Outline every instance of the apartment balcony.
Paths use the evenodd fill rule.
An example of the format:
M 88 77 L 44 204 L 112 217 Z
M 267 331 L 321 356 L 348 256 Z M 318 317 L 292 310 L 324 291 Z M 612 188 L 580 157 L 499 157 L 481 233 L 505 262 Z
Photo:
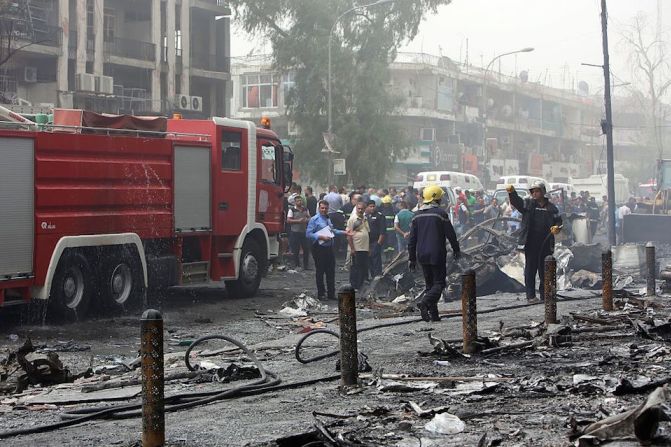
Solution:
M 62 42 L 62 28 L 54 26 L 47 26 L 45 25 L 38 30 L 36 29 L 26 33 L 20 26 L 15 30 L 11 37 L 11 45 L 16 48 L 20 48 L 23 53 L 49 54 L 54 55 L 59 55 Z
M 190 55 L 191 59 L 190 63 L 191 67 L 209 71 L 230 73 L 230 57 L 219 57 L 213 54 L 202 52 L 191 51 Z
M 152 43 L 143 41 L 121 38 L 114 38 L 104 41 L 104 49 L 105 53 L 114 56 L 153 62 L 155 59 L 156 46 Z
M 23 36 L 19 36 L 20 39 L 28 41 L 34 44 L 56 47 L 60 46 L 62 41 L 62 28 L 55 26 L 45 26 L 39 30 L 36 30 L 31 34 Z

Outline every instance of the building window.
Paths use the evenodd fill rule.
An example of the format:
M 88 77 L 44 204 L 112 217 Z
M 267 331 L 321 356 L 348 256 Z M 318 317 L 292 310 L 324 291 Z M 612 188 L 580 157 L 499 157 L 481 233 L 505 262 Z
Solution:
M 87 35 L 87 39 L 92 40 L 94 39 L 94 0 L 87 0 L 86 5 L 86 13 Z
M 241 144 L 242 138 L 240 133 L 232 132 L 224 132 L 222 136 L 221 150 L 221 162 L 222 170 L 228 170 L 239 171 L 241 164 Z
M 435 128 L 421 128 L 420 131 L 420 140 L 423 141 L 435 141 Z
M 176 30 L 175 31 L 175 44 L 176 56 L 181 58 L 182 54 L 182 34 L 180 29 Z
M 283 86 L 284 102 L 286 105 L 286 100 L 291 91 L 295 88 L 295 72 L 289 72 L 283 76 L 283 82 L 282 80 Z
M 242 94 L 242 108 L 270 108 L 278 106 L 277 97 L 277 93 L 279 85 L 279 75 L 271 74 L 250 74 L 241 76 Z
M 104 40 L 108 42 L 114 40 L 115 34 L 115 13 L 114 9 L 106 8 L 105 7 L 104 11 L 103 32 Z

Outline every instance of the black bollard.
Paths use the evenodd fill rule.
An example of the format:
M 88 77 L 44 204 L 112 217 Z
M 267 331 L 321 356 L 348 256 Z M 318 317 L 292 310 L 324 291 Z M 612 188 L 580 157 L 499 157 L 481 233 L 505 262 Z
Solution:
M 656 260 L 655 247 L 651 242 L 647 242 L 645 249 L 646 254 L 647 276 L 647 287 L 646 296 L 656 296 Z
M 340 329 L 340 354 L 341 382 L 343 386 L 348 386 L 357 385 L 358 381 L 358 358 L 357 335 L 356 317 L 355 294 L 354 288 L 349 285 L 345 285 L 339 290 L 338 297 Z
M 603 309 L 607 311 L 612 311 L 614 308 L 612 290 L 612 251 L 609 249 L 602 253 L 602 295 Z
M 165 445 L 164 389 L 164 375 L 163 336 L 163 322 L 161 314 L 156 310 L 149 309 L 144 312 L 141 318 L 141 359 L 142 381 L 142 418 L 143 426 L 142 447 L 157 447 Z
M 544 289 L 545 313 L 545 325 L 557 323 L 556 285 L 556 260 L 551 254 L 545 258 Z
M 463 353 L 473 353 L 476 349 L 475 341 L 477 340 L 477 320 L 476 297 L 476 279 L 474 270 L 467 270 L 462 276 L 462 292 L 461 296 L 462 308 L 463 344 Z

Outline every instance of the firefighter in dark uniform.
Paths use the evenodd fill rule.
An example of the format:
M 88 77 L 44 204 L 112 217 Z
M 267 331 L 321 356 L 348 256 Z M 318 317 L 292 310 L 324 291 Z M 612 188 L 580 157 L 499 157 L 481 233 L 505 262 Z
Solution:
M 524 247 L 525 259 L 525 284 L 527 301 L 536 301 L 535 285 L 536 275 L 540 278 L 539 292 L 542 301 L 544 297 L 544 259 L 553 252 L 555 241 L 554 236 L 561 231 L 562 220 L 558 209 L 546 196 L 546 187 L 543 182 L 537 181 L 532 184 L 529 189 L 531 196 L 524 199 L 520 198 L 512 185 L 507 186 L 510 202 L 522 215 L 522 224 L 518 244 Z
M 415 270 L 417 261 L 421 265 L 425 281 L 425 295 L 417 304 L 424 321 L 440 321 L 437 304 L 446 285 L 446 259 L 447 255 L 446 238 L 452 247 L 454 259 L 459 259 L 461 253 L 456 234 L 447 214 L 440 204 L 444 191 L 438 186 L 433 185 L 423 189 L 423 204 L 418 210 L 412 220 L 408 245 L 409 267 L 411 271 Z

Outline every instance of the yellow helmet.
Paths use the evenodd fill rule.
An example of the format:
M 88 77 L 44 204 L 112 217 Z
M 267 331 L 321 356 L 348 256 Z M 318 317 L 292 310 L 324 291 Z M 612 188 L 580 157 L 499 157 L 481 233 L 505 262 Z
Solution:
M 390 195 L 384 195 L 386 196 L 382 197 L 381 202 L 384 204 L 390 204 L 392 203 L 392 199 Z
M 442 188 L 436 185 L 432 185 L 427 187 L 423 191 L 423 203 L 427 204 L 441 199 L 444 194 L 444 192 Z

